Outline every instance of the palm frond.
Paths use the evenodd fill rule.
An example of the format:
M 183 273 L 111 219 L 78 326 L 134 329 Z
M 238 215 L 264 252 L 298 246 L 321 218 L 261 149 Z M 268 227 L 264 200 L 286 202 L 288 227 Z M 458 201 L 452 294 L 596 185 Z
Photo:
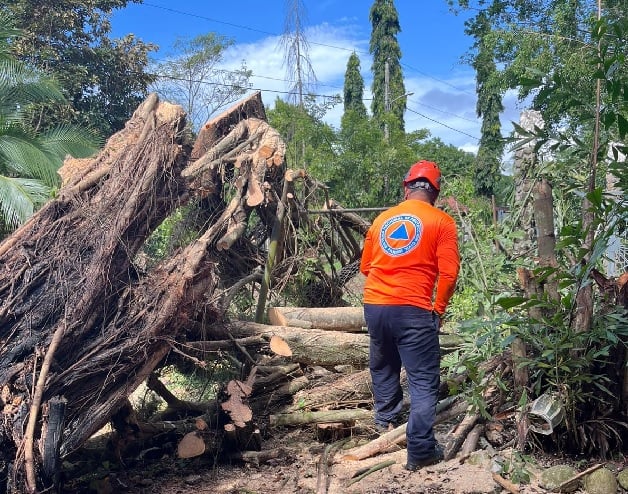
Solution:
M 59 178 L 57 172 L 63 161 L 63 156 L 55 155 L 46 151 L 40 140 L 16 124 L 0 128 L 0 168 L 7 176 L 21 176 L 25 178 L 40 180 L 49 186 L 54 186 L 58 184 Z
M 102 144 L 100 139 L 94 133 L 87 129 L 69 125 L 60 125 L 39 135 L 40 140 L 44 149 L 48 152 L 63 159 L 68 155 L 77 158 L 83 158 L 92 156 L 99 148 Z
M 36 70 L 25 65 L 20 61 L 12 59 L 0 60 L 0 110 L 4 114 L 16 111 L 23 111 L 27 106 L 37 103 L 65 102 L 65 98 L 58 84 L 54 79 L 45 76 Z
M 8 12 L 2 10 L 0 13 L 0 45 L 7 45 L 10 39 L 17 37 L 22 35 L 23 31 L 16 27 L 13 19 Z M 0 49 L 0 58 L 7 58 L 6 50 Z
M 45 203 L 50 196 L 51 189 L 38 180 L 9 177 L 0 174 L 0 211 L 1 221 L 12 228 L 16 228 L 23 223 L 31 216 L 38 206 Z

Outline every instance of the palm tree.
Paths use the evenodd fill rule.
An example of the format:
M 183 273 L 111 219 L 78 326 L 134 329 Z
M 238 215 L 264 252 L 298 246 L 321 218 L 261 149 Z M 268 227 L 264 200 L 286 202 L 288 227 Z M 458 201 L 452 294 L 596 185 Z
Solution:
M 59 178 L 57 171 L 66 156 L 83 157 L 89 156 L 95 152 L 97 143 L 93 134 L 86 130 L 62 124 L 43 133 L 37 131 L 32 124 L 29 111 L 36 104 L 56 104 L 64 101 L 63 93 L 54 80 L 20 62 L 10 55 L 9 43 L 21 33 L 14 28 L 11 19 L 0 11 L 0 239 L 20 225 L 50 198 L 55 188 L 59 186 Z

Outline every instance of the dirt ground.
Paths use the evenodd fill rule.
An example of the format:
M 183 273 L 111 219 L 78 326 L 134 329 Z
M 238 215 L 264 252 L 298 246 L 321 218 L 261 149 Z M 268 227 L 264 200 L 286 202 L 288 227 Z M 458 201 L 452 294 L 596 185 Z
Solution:
M 318 442 L 311 431 L 300 429 L 277 431 L 263 443 L 263 450 L 282 449 L 280 456 L 261 465 L 239 462 L 230 464 L 218 463 L 207 457 L 182 460 L 173 455 L 167 455 L 157 460 L 141 462 L 127 469 L 114 472 L 96 472 L 92 478 L 68 484 L 64 492 L 73 494 L 93 492 L 100 494 L 126 493 L 133 494 L 366 494 L 410 494 L 417 493 L 472 494 L 506 492 L 494 480 L 491 471 L 491 459 L 483 453 L 467 461 L 452 459 L 411 473 L 404 469 L 406 449 L 360 461 L 347 461 L 342 459 L 342 449 L 333 456 L 333 463 L 328 467 L 327 485 L 325 490 L 325 477 L 321 475 L 321 457 L 329 443 Z M 531 466 L 532 481 L 518 489 L 521 494 L 547 492 L 537 485 L 538 470 Z M 390 464 L 358 480 L 354 478 L 357 473 L 386 462 Z M 505 450 L 499 453 L 506 461 L 509 453 Z M 443 430 L 437 432 L 438 439 L 443 442 Z M 549 466 L 548 459 L 544 458 L 544 466 Z

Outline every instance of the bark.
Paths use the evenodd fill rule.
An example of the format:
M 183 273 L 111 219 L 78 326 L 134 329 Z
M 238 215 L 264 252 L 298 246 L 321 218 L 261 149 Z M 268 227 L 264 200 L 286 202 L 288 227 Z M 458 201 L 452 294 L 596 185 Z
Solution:
M 346 422 L 352 422 L 356 420 L 364 419 L 372 417 L 372 411 L 363 409 L 351 409 L 347 410 L 336 410 L 313 412 L 298 412 L 287 414 L 280 414 L 270 415 L 269 420 L 271 426 L 290 426 L 317 423 Z
M 393 449 L 399 449 L 406 440 L 406 433 L 407 423 L 405 423 L 400 426 L 380 436 L 376 439 L 362 446 L 357 447 L 350 450 L 345 453 L 342 458 L 344 460 L 355 461 L 362 460 Z
M 284 459 L 289 456 L 289 450 L 281 448 L 259 451 L 248 451 L 236 452 L 230 455 L 230 459 L 238 460 L 258 466 L 271 460 Z
M 368 443 L 351 449 L 346 451 L 342 459 L 353 461 L 358 461 L 380 454 L 400 449 L 406 441 L 406 435 L 407 423 L 405 423 L 382 435 Z M 437 416 L 436 414 L 435 424 L 441 423 L 450 418 L 450 406 L 454 409 L 455 415 L 459 415 L 459 404 L 448 400 L 443 400 L 436 406 Z
M 444 459 L 447 460 L 451 459 L 455 456 L 470 432 L 475 426 L 479 418 L 478 413 L 467 412 L 467 413 L 462 421 L 457 427 L 455 431 L 447 438 L 444 450 Z
M 368 351 L 369 343 L 367 335 L 350 333 L 339 333 L 313 329 L 305 331 L 299 328 L 266 325 L 243 321 L 235 321 L 227 325 L 230 333 L 236 338 L 259 335 L 269 340 L 274 336 L 279 337 L 286 341 L 292 352 L 291 360 L 309 365 L 333 366 L 343 364 L 351 364 L 358 368 L 366 366 L 368 361 Z
M 365 235 L 370 227 L 370 222 L 369 222 L 358 215 L 351 212 L 345 211 L 343 207 L 333 200 L 329 200 L 325 206 L 326 210 L 333 211 L 333 215 L 338 217 L 341 225 L 352 229 L 361 235 Z
M 364 404 L 372 404 L 372 393 L 370 371 L 367 369 L 342 376 L 332 375 L 329 380 L 324 379 L 323 383 L 318 385 L 313 388 L 301 391 L 295 395 L 294 400 L 295 404 L 289 407 L 284 411 L 289 412 L 303 410 L 322 410 L 326 409 L 354 407 Z
M 476 424 L 469 434 L 468 434 L 463 443 L 459 453 L 461 460 L 461 462 L 465 459 L 469 457 L 477 448 L 480 437 L 484 431 L 484 424 Z
M 271 325 L 323 329 L 339 331 L 345 331 L 364 332 L 365 323 L 363 311 L 362 307 L 346 307 L 312 308 L 286 307 L 273 307 L 268 309 L 268 317 Z
M 258 297 L 258 303 L 255 318 L 256 322 L 261 323 L 266 305 L 268 292 L 271 282 L 271 276 L 276 262 L 280 259 L 283 245 L 283 227 L 286 210 L 287 193 L 291 182 L 289 179 L 291 173 L 286 173 L 283 185 L 281 197 L 278 203 L 276 213 L 273 219 L 268 252 L 261 284 Z
M 61 455 L 74 450 L 109 419 L 110 415 L 157 364 L 170 347 L 161 337 L 167 324 L 169 333 L 176 335 L 199 293 L 213 284 L 212 266 L 202 266 L 203 254 L 193 248 L 186 252 L 188 257 L 163 266 L 152 274 L 148 283 L 134 280 L 133 258 L 150 233 L 173 209 L 187 192 L 179 173 L 187 161 L 187 150 L 181 137 L 185 119 L 181 109 L 151 96 L 140 106 L 124 129 L 109 140 L 107 146 L 88 165 L 82 179 L 70 180 L 57 198 L 39 211 L 28 224 L 0 246 L 0 337 L 3 341 L 0 357 L 0 385 L 5 391 L 4 402 L 14 404 L 3 411 L 3 449 L 15 451 L 23 442 L 28 450 L 30 425 L 24 433 L 21 424 L 26 420 L 33 425 L 38 421 L 38 403 L 46 404 L 54 395 L 67 400 L 65 429 L 61 444 Z M 35 395 L 30 394 L 31 376 L 40 376 Z M 36 489 L 29 478 L 28 490 Z M 18 462 L 15 469 L 19 472 L 23 465 Z
M 556 245 L 552 189 L 549 183 L 546 179 L 541 179 L 536 184 L 534 188 L 534 215 L 537 232 L 538 256 L 539 266 L 545 268 L 556 268 L 558 265 L 555 249 Z M 556 276 L 550 275 L 543 283 L 543 290 L 548 296 L 550 300 L 558 301 L 559 297 Z
M 220 309 L 207 303 L 207 295 L 214 292 L 218 283 L 214 246 L 223 238 L 222 248 L 228 248 L 240 235 L 227 227 L 233 214 L 239 214 L 261 179 L 270 177 L 283 166 L 283 143 L 265 123 L 254 119 L 265 114 L 258 94 L 208 123 L 195 147 L 194 164 L 189 166 L 192 143 L 186 141 L 184 112 L 180 107 L 162 102 L 152 94 L 136 111 L 123 130 L 111 137 L 101 152 L 92 159 L 68 162 L 64 170 L 64 186 L 56 197 L 0 246 L 0 373 L 0 386 L 3 390 L 3 419 L 0 429 L 1 460 L 15 469 L 6 476 L 16 479 L 16 488 L 31 492 L 48 483 L 49 469 L 37 468 L 43 459 L 35 452 L 34 444 L 55 445 L 41 437 L 41 407 L 46 407 L 54 396 L 65 401 L 65 426 L 58 446 L 61 457 L 76 450 L 123 406 L 131 392 L 152 373 L 184 331 L 198 316 L 209 322 L 221 318 Z M 138 270 L 133 261 L 153 230 L 194 192 L 202 196 L 222 187 L 211 182 L 206 168 L 195 166 L 202 157 L 209 166 L 225 155 L 224 165 L 241 172 L 243 184 L 236 195 L 240 198 L 232 209 L 218 206 L 216 220 L 202 235 L 147 272 Z M 245 126 L 250 135 L 241 143 L 231 125 L 246 119 L 248 111 L 252 117 Z
M 252 407 L 258 417 L 268 414 L 270 410 L 274 410 L 281 407 L 287 403 L 294 403 L 295 393 L 307 387 L 309 383 L 307 376 L 301 376 L 287 382 L 272 390 L 266 390 L 254 394 L 250 401 Z

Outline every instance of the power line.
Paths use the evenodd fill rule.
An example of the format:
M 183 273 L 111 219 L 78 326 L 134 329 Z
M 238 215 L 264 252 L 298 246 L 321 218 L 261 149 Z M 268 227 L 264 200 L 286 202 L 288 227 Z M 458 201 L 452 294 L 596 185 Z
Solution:
M 144 2 L 138 5 L 142 5 L 167 11 L 178 14 L 205 20 L 216 23 L 245 30 L 275 37 L 280 35 L 248 26 L 224 21 L 205 16 L 171 8 Z M 458 87 L 407 64 L 400 62 L 401 65 L 409 69 L 462 92 L 469 94 L 468 91 Z M 359 53 L 363 55 L 370 56 L 369 52 L 364 51 L 353 48 L 308 41 L 309 44 L 343 51 Z
M 138 4 L 178 14 L 196 18 L 219 24 L 237 28 L 270 36 L 278 36 L 277 34 L 243 25 L 220 20 L 206 16 L 145 2 Z M 429 74 L 407 64 L 400 62 L 400 65 L 423 75 L 452 88 L 467 94 L 472 94 L 467 91 L 438 78 L 434 77 Z M 450 126 L 410 108 L 405 107 L 407 110 L 435 123 L 454 131 L 479 141 L 479 138 L 457 129 Z M 364 55 L 370 55 L 370 53 L 352 48 L 337 46 L 323 43 L 309 42 L 310 44 L 345 51 L 360 53 Z M 248 90 L 259 91 L 280 94 L 291 94 L 291 91 L 284 91 L 249 87 Z M 203 80 L 199 80 L 194 82 L 211 85 L 218 85 L 226 87 L 242 87 L 237 85 L 207 81 Z M 423 104 L 422 105 L 445 114 L 449 114 L 461 119 L 471 121 L 463 117 Z M 252 74 L 252 77 L 256 77 L 271 80 L 275 80 L 290 83 L 288 80 Z M 184 80 L 186 79 L 154 74 L 154 76 L 174 80 Z M 334 98 L 336 95 L 310 94 L 315 97 L 328 98 Z M 326 85 L 330 87 L 341 89 L 336 86 Z
M 452 116 L 459 119 L 467 121 L 473 123 L 477 123 L 477 119 L 472 119 L 459 115 L 446 111 L 424 103 L 413 101 L 414 104 L 428 108 L 432 110 L 437 111 L 443 114 Z
M 192 82 L 202 84 L 225 87 L 246 89 L 248 91 L 260 91 L 279 94 L 291 94 L 291 91 L 285 91 L 259 88 L 249 87 L 245 88 L 239 85 L 208 81 L 202 79 L 189 81 L 189 79 L 165 75 L 151 74 L 155 77 L 165 79 L 188 82 Z M 455 128 L 408 107 L 405 109 L 424 118 L 456 132 L 462 134 L 479 141 L 479 138 Z M 314 93 L 307 93 L 311 96 L 329 99 L 335 98 L 335 95 L 318 94 Z M 459 118 L 465 118 L 454 114 L 450 114 Z
M 437 120 L 427 116 L 417 111 L 410 108 L 406 108 L 407 110 L 435 123 L 436 123 L 451 130 L 467 136 L 477 141 L 481 140 L 477 137 L 460 130 L 454 128 Z
M 448 86 L 461 92 L 475 96 L 474 94 L 462 88 L 460 88 L 446 81 L 437 78 L 427 73 L 413 67 L 400 61 L 400 65 L 401 65 L 427 77 Z
M 273 36 L 276 36 L 276 34 L 254 28 L 224 21 L 219 20 L 197 14 L 192 13 L 153 4 L 144 2 L 138 5 L 143 5 L 163 10 L 182 15 L 188 16 L 205 20 L 216 23 L 251 31 Z

